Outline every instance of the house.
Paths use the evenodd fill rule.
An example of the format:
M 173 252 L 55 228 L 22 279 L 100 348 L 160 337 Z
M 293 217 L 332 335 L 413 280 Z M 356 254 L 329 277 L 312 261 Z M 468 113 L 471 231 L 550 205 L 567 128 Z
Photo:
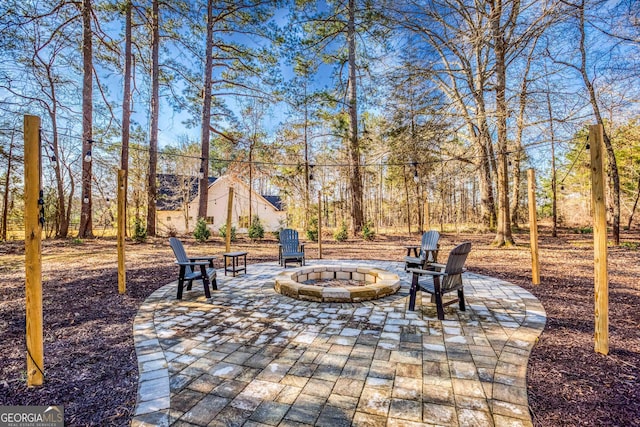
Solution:
M 247 232 L 250 224 L 249 213 L 249 200 L 251 199 L 251 214 L 259 218 L 265 231 L 275 231 L 282 227 L 286 220 L 286 214 L 279 196 L 267 195 L 261 195 L 250 189 L 248 185 L 236 178 L 226 175 L 216 178 L 209 177 L 207 215 L 205 219 L 210 230 L 217 233 L 220 228 L 226 225 L 229 192 L 229 188 L 233 188 L 232 216 L 231 223 L 239 233 Z M 199 200 L 198 185 L 199 180 L 195 177 L 182 176 L 165 174 L 159 174 L 158 179 L 157 222 L 159 231 L 164 232 L 174 231 L 178 233 L 189 233 L 193 231 L 198 217 L 198 204 Z

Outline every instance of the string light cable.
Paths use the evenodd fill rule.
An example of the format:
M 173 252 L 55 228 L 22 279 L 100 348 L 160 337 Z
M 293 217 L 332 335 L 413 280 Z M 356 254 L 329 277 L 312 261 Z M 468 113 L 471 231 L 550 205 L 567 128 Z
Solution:
M 484 156 L 479 154 L 470 156 L 455 156 L 430 160 L 416 161 L 406 161 L 370 162 L 361 163 L 357 166 L 364 167 L 399 166 L 407 166 L 416 167 L 422 165 L 426 165 L 460 161 L 471 162 L 476 159 L 482 158 Z M 233 164 L 247 164 L 267 166 L 294 167 L 300 167 L 304 165 L 304 161 L 293 163 L 282 162 L 260 161 L 240 159 L 227 159 L 214 157 L 210 157 L 208 161 Z M 203 156 L 178 153 L 159 149 L 153 151 L 148 147 L 143 147 L 130 145 L 128 149 L 148 153 L 154 152 L 160 156 L 167 157 L 173 157 L 197 160 L 203 161 Z M 309 167 L 330 168 L 354 167 L 349 163 L 314 163 Z M 115 143 L 106 143 L 96 140 L 90 140 L 92 145 L 97 145 L 106 146 L 110 148 L 121 148 L 123 144 Z M 504 154 L 509 155 L 515 153 L 512 151 L 508 151 Z M 86 155 L 91 156 L 91 149 L 85 155 L 86 162 Z M 83 139 L 79 136 L 73 136 L 72 138 Z M 433 153 L 437 155 L 442 153 Z
M 580 149 L 580 150 L 574 159 L 570 167 L 563 178 L 560 182 L 561 190 L 563 190 L 563 184 L 565 180 L 571 172 L 577 161 L 580 157 L 582 153 L 582 152 L 585 148 L 588 149 L 590 148 L 589 143 L 589 136 L 587 135 L 585 144 L 581 144 Z

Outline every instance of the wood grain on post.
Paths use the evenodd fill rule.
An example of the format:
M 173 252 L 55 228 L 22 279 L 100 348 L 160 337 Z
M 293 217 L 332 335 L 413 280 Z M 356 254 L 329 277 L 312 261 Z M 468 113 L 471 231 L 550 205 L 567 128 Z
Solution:
M 234 191 L 233 187 L 229 187 L 228 194 L 227 216 L 226 221 L 225 249 L 225 252 L 230 252 L 231 237 L 232 211 L 233 197 Z
M 594 339 L 596 352 L 608 355 L 609 349 L 608 326 L 608 293 L 607 246 L 606 199 L 605 189 L 603 131 L 602 125 L 591 125 L 589 131 L 589 139 L 591 159 L 592 202 L 593 214 L 594 258 L 594 282 L 595 328 Z
M 430 228 L 429 208 L 429 202 L 425 199 L 424 206 L 424 211 L 423 215 L 424 219 L 424 231 L 428 231 Z
M 530 239 L 530 244 L 532 263 L 532 284 L 536 285 L 540 285 L 539 257 L 538 240 L 538 226 L 537 221 L 536 198 L 535 191 L 536 187 L 535 178 L 535 173 L 534 169 L 530 169 L 527 171 L 528 181 L 528 197 L 529 217 Z
M 321 198 L 321 193 L 319 190 L 318 195 L 318 259 L 322 259 L 322 219 Z
M 40 128 L 40 117 L 24 115 L 24 135 L 25 211 L 24 215 L 25 231 L 25 275 L 26 297 L 26 338 L 27 360 L 27 386 L 42 386 L 44 379 L 43 324 L 42 288 L 42 256 L 41 252 L 42 224 L 40 220 L 40 185 L 41 161 L 39 132 Z
M 118 189 L 117 192 L 117 241 L 118 263 L 118 290 L 120 294 L 126 293 L 126 274 L 125 251 L 126 219 L 126 194 L 127 174 L 127 170 L 119 170 L 117 180 Z

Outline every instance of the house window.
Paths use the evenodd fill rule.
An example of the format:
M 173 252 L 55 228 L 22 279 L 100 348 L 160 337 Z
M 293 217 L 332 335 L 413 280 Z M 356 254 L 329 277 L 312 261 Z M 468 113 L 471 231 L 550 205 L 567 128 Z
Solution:
M 238 220 L 239 228 L 249 228 L 249 219 L 248 215 L 246 216 L 239 216 Z
M 212 216 L 208 216 L 205 218 L 205 222 L 208 224 L 214 224 L 214 217 Z

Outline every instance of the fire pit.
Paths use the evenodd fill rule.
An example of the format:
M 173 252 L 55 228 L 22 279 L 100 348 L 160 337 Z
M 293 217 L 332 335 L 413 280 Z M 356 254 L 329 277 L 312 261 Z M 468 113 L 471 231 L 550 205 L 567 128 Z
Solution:
M 368 267 L 360 267 L 348 265 L 321 265 L 300 268 L 292 271 L 286 271 L 276 276 L 274 288 L 276 292 L 296 299 L 317 302 L 359 302 L 381 298 L 396 293 L 400 287 L 400 280 L 396 274 L 380 269 Z

